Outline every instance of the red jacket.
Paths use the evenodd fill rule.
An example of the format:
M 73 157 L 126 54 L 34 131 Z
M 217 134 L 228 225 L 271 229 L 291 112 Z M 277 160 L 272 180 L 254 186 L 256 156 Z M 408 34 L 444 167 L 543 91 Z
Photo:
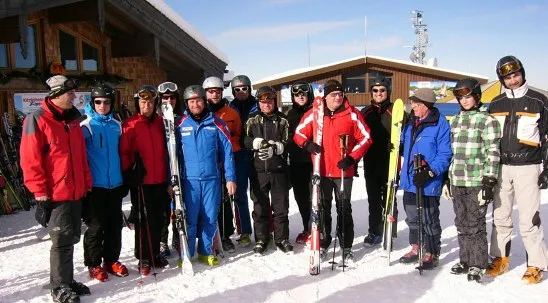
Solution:
M 351 156 L 356 162 L 363 157 L 372 143 L 369 130 L 363 119 L 363 117 L 359 111 L 348 103 L 346 99 L 343 104 L 343 109 L 338 110 L 331 116 L 327 113 L 329 109 L 325 108 L 323 123 L 322 152 L 320 162 L 320 175 L 324 177 L 341 178 L 341 169 L 337 168 L 337 164 L 341 159 L 341 152 L 339 140 L 339 134 L 349 134 L 347 155 Z M 306 141 L 313 141 L 313 110 L 310 110 L 305 113 L 295 131 L 294 140 L 297 145 L 302 147 Z M 354 177 L 354 165 L 344 171 L 344 177 Z
M 20 149 L 21 166 L 23 173 L 25 185 L 36 197 L 47 196 L 54 202 L 80 200 L 92 186 L 92 179 L 87 160 L 85 143 L 83 134 L 76 115 L 69 123 L 62 120 L 59 112 L 52 112 L 59 110 L 46 98 L 42 103 L 40 108 L 26 117 L 24 121 L 22 139 Z M 68 111 L 78 111 L 74 108 Z
M 135 160 L 134 151 L 137 151 L 143 162 L 146 172 L 144 180 L 144 184 L 159 184 L 167 182 L 167 176 L 168 172 L 167 167 L 168 163 L 167 144 L 165 137 L 165 130 L 163 121 L 160 116 L 155 114 L 152 120 L 140 114 L 135 114 L 123 122 L 122 127 L 122 134 L 120 138 L 120 153 L 122 169 L 124 171 L 132 166 Z

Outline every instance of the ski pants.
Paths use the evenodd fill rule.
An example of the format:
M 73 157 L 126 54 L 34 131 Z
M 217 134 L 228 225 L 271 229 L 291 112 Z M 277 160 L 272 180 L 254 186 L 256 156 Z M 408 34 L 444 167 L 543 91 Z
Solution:
M 248 194 L 248 182 L 250 172 L 253 168 L 252 164 L 253 154 L 249 151 L 243 149 L 234 153 L 234 156 L 236 172 L 236 184 L 237 182 L 235 212 L 238 231 L 241 235 L 242 233 L 251 234 L 252 232 L 251 221 L 250 216 Z
M 136 188 L 131 188 L 132 207 L 140 211 L 141 220 L 136 220 L 135 225 L 135 257 L 140 260 L 151 260 L 159 255 L 161 234 L 164 223 L 164 218 L 166 206 L 170 200 L 167 190 L 167 183 L 162 184 L 146 184 Z M 141 189 L 144 197 L 144 202 L 140 192 Z
M 354 235 L 354 227 L 352 214 L 351 197 L 353 178 L 344 178 L 343 191 L 340 191 L 341 183 L 341 178 L 335 178 L 321 177 L 320 185 L 321 193 L 320 203 L 321 211 L 320 215 L 321 225 L 324 229 L 324 237 L 320 242 L 320 246 L 326 249 L 330 246 L 332 239 L 331 233 L 332 227 L 332 219 L 331 212 L 333 196 L 333 192 L 335 192 L 335 198 L 337 214 L 337 223 L 336 232 L 341 248 L 351 248 L 353 243 Z
M 229 195 L 228 196 L 228 191 L 225 185 L 226 183 L 223 172 L 221 180 L 221 193 L 222 191 L 221 204 L 218 216 L 218 221 L 219 231 L 222 238 L 229 238 L 233 233 L 234 235 L 235 230 L 233 222 L 234 218 L 232 210 L 232 207 Z
M 102 261 L 107 262 L 118 261 L 121 249 L 122 225 L 123 225 L 121 212 L 122 204 L 122 187 L 110 189 L 97 187 L 93 187 L 91 194 L 91 220 L 84 235 L 84 265 L 93 267 L 100 266 Z
M 386 164 L 386 168 L 384 171 L 368 169 L 364 171 L 364 175 L 366 183 L 366 189 L 368 197 L 369 221 L 369 227 L 368 232 L 376 236 L 382 236 L 383 232 L 383 210 L 386 204 L 385 196 L 386 196 L 388 174 L 387 173 L 388 169 Z
M 79 242 L 81 234 L 81 218 L 82 204 L 80 200 L 74 201 L 64 201 L 50 202 L 51 216 L 48 225 L 48 232 L 50 236 L 52 244 L 50 250 L 50 284 L 52 290 L 63 285 L 69 285 L 73 280 L 74 266 L 73 262 L 74 244 Z
M 493 204 L 493 225 L 491 237 L 491 243 L 490 254 L 495 257 L 500 256 L 510 256 L 511 239 L 513 227 L 512 211 L 515 200 L 519 210 L 519 223 L 520 233 L 526 250 L 527 266 L 536 267 L 546 271 L 548 255 L 544 239 L 544 233 L 541 225 L 540 210 L 540 191 L 537 184 L 539 175 L 541 171 L 540 164 L 517 166 L 501 165 L 497 186 L 495 188 L 495 196 Z
M 175 202 L 172 198 L 170 202 L 166 204 L 166 208 L 164 214 L 164 222 L 161 233 L 161 237 L 160 242 L 163 243 L 168 244 L 169 230 L 169 226 L 172 220 L 172 210 L 175 209 Z M 178 232 L 176 227 L 174 223 L 172 225 L 172 245 L 178 241 Z M 175 244 L 174 247 L 176 246 Z
M 294 197 L 298 207 L 302 220 L 303 226 L 303 230 L 310 231 L 310 226 L 309 224 L 311 212 L 311 207 L 312 203 L 311 198 L 312 186 L 311 179 L 313 166 L 311 162 L 297 162 L 295 163 L 291 163 L 290 168 L 290 174 L 291 182 L 293 187 L 293 191 Z
M 441 250 L 441 233 L 442 231 L 439 217 L 440 213 L 439 209 L 440 201 L 440 196 L 430 196 L 422 195 L 422 202 L 423 206 L 422 211 L 422 223 L 423 227 L 421 233 L 423 234 L 424 246 L 426 252 L 431 253 L 435 255 L 439 255 Z M 409 242 L 411 245 L 418 244 L 419 232 L 418 220 L 419 218 L 416 199 L 416 194 L 411 192 L 404 192 L 403 199 L 405 212 L 407 217 L 406 222 L 409 228 Z
M 484 270 L 488 264 L 488 248 L 486 224 L 486 219 L 485 217 L 488 205 L 479 206 L 478 195 L 482 187 L 460 187 L 451 186 L 451 191 L 453 198 L 453 206 L 455 213 L 455 225 L 457 229 L 459 246 L 459 252 L 460 262 L 467 264 L 472 267 L 477 267 Z
M 206 180 L 194 180 L 184 179 L 183 193 L 187 219 L 187 232 L 190 257 L 193 257 L 196 249 L 196 238 L 198 238 L 198 254 L 203 255 L 213 255 L 213 250 L 214 238 L 217 231 L 217 221 L 221 198 L 221 178 L 217 178 Z
M 268 173 L 252 171 L 250 177 L 251 189 L 255 197 L 253 215 L 255 235 L 255 240 L 262 240 L 268 243 L 270 236 L 270 216 L 273 212 L 274 237 L 274 241 L 278 243 L 289 238 L 289 221 L 288 217 L 289 205 L 289 196 L 287 175 L 284 173 Z

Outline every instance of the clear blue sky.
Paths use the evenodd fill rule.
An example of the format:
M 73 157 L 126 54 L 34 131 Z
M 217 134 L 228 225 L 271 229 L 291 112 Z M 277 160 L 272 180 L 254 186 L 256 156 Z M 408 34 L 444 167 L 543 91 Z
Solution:
M 315 66 L 364 55 L 364 41 L 367 40 L 367 54 L 394 59 L 408 60 L 411 49 L 402 46 L 414 44 L 415 40 L 411 20 L 411 10 L 423 10 L 423 23 L 428 24 L 430 45 L 426 56 L 438 58 L 439 67 L 477 74 L 496 80 L 495 65 L 498 59 L 505 55 L 511 54 L 520 58 L 524 65 L 528 83 L 548 91 L 548 1 L 525 0 L 521 1 L 431 1 L 307 0 L 244 0 L 240 1 L 210 0 L 191 1 L 165 0 L 170 6 L 229 58 L 229 67 L 237 74 L 246 74 L 254 81 L 274 74 L 308 66 L 309 56 L 307 37 L 310 37 L 310 65 Z M 367 35 L 363 23 L 367 17 Z

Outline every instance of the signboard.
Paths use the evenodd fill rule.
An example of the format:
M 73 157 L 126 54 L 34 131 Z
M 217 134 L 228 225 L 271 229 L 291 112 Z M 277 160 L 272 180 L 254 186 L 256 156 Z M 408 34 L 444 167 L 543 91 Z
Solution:
M 292 105 L 291 96 L 290 85 L 283 85 L 281 89 L 282 106 L 283 105 Z M 323 92 L 324 84 L 312 84 L 313 91 L 314 95 L 314 97 L 319 97 L 317 96 L 323 97 Z
M 14 93 L 14 104 L 16 109 L 20 111 L 26 115 L 34 111 L 39 108 L 42 102 L 47 95 L 47 93 Z M 85 105 L 91 101 L 90 92 L 75 92 L 76 97 L 73 102 L 73 104 L 81 113 L 85 113 L 84 112 Z
M 418 81 L 414 82 L 409 82 L 409 95 L 411 96 L 416 89 L 423 88 L 429 88 L 433 89 L 436 95 L 437 100 L 445 98 L 448 96 L 452 96 L 452 89 L 456 85 L 456 81 Z

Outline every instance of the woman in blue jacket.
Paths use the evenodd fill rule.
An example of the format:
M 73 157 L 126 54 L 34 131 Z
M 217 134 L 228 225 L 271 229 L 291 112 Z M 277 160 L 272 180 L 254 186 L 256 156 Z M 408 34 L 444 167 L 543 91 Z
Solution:
M 122 174 L 118 147 L 121 133 L 121 124 L 112 117 L 115 98 L 114 90 L 105 84 L 92 88 L 91 95 L 91 102 L 85 106 L 85 119 L 80 123 L 85 138 L 88 163 L 92 174 L 93 182 L 92 192 L 87 197 L 91 212 L 83 219 L 88 226 L 84 236 L 84 263 L 88 268 L 90 277 L 102 281 L 106 281 L 109 273 L 119 276 L 128 276 L 128 269 L 118 261 L 121 249 L 122 219 L 121 211 L 122 201 L 124 194 Z
M 217 219 L 221 201 L 221 164 L 224 168 L 227 190 L 229 195 L 235 194 L 236 188 L 236 179 L 233 154 L 229 131 L 226 125 L 221 119 L 214 116 L 207 107 L 205 91 L 200 85 L 193 85 L 186 88 L 183 93 L 183 98 L 186 104 L 187 109 L 185 113 L 177 123 L 177 128 L 176 132 L 179 157 L 180 172 L 183 186 L 183 198 L 185 206 L 187 219 L 187 236 L 190 258 L 194 255 L 196 239 L 198 237 L 198 260 L 211 266 L 218 264 L 218 259 L 213 253 L 213 240 L 217 230 Z
M 399 259 L 401 263 L 414 263 L 419 261 L 418 250 L 418 238 L 419 232 L 423 234 L 425 253 L 422 260 L 424 269 L 431 269 L 437 266 L 441 247 L 441 228 L 439 216 L 439 207 L 444 175 L 449 167 L 452 156 L 450 141 L 450 127 L 446 118 L 439 113 L 438 109 L 433 106 L 436 100 L 436 96 L 433 90 L 428 88 L 422 88 L 415 91 L 410 98 L 412 105 L 412 111 L 402 133 L 403 155 L 404 159 L 400 177 L 400 189 L 404 190 L 403 202 L 407 218 L 406 222 L 409 228 L 409 241 L 412 250 Z M 418 216 L 416 200 L 417 186 L 422 188 L 422 201 L 423 205 L 422 216 L 423 227 L 421 231 L 418 230 Z M 422 154 L 421 169 L 416 174 L 413 165 L 414 154 Z

